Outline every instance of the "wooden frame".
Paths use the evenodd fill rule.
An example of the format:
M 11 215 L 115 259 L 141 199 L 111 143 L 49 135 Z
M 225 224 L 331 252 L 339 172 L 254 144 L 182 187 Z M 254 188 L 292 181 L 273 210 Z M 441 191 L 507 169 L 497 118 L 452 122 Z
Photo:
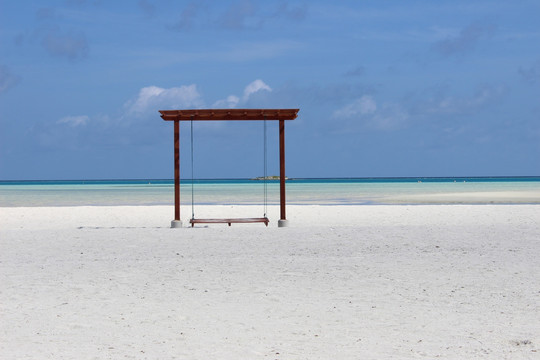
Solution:
M 285 170 L 285 120 L 294 120 L 297 116 L 299 109 L 200 109 L 196 110 L 159 110 L 162 119 L 168 121 L 174 121 L 174 158 L 175 188 L 175 221 L 180 222 L 180 155 L 179 148 L 180 130 L 179 121 L 232 121 L 274 120 L 279 121 L 279 147 L 280 169 L 280 222 L 286 222 Z M 196 223 L 229 223 L 245 223 L 262 222 L 268 225 L 268 218 L 263 218 L 218 219 L 190 219 L 192 226 Z

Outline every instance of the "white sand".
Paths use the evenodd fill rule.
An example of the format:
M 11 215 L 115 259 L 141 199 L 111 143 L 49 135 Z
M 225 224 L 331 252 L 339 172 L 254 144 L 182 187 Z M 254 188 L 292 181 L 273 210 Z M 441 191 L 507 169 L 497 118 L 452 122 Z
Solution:
M 277 228 L 278 207 L 270 208 L 271 227 L 257 224 L 176 229 L 168 228 L 173 213 L 172 207 L 100 207 L 0 208 L 0 359 L 434 359 L 540 359 L 540 205 L 422 205 L 418 206 L 288 206 L 291 228 Z M 199 206 L 200 217 L 259 216 L 260 208 L 245 206 Z

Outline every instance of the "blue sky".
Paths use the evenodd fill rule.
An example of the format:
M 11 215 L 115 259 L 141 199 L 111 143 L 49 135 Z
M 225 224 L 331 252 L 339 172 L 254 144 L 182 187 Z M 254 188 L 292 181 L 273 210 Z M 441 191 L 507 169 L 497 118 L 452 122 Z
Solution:
M 540 1 L 430 1 L 426 0 L 394 1 L 184 1 L 162 0 L 119 1 L 89 0 L 43 1 L 0 1 L 0 179 L 173 178 L 173 126 L 159 118 L 159 109 L 220 108 L 300 108 L 299 118 L 286 125 L 287 175 L 293 177 L 468 176 L 540 175 Z M 263 170 L 262 123 L 195 123 L 194 132 L 195 178 L 259 177 Z M 182 175 L 190 178 L 189 123 L 181 124 Z M 269 174 L 277 173 L 277 124 L 271 122 L 269 129 Z

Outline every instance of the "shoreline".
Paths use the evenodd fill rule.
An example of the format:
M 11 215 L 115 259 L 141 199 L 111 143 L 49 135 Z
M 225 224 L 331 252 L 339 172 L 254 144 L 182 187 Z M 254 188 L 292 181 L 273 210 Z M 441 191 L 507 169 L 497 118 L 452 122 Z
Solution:
M 348 190 L 340 190 L 346 193 L 334 192 L 314 192 L 310 189 L 296 189 L 289 186 L 287 193 L 287 204 L 299 206 L 306 205 L 343 205 L 347 206 L 396 205 L 442 205 L 465 204 L 473 205 L 494 204 L 508 205 L 513 204 L 540 204 L 540 189 L 528 190 L 484 191 L 475 190 L 464 192 L 417 192 L 397 191 L 393 193 L 376 192 L 370 193 L 366 190 L 358 193 Z M 155 193 L 134 192 L 127 194 L 123 193 L 115 194 L 107 193 L 99 194 L 80 192 L 69 190 L 62 194 L 46 191 L 30 193 L 24 192 L 0 192 L 0 207 L 23 207 L 88 206 L 167 206 L 172 204 L 173 196 L 170 191 Z M 228 194 L 225 190 L 221 195 L 216 195 L 215 190 L 209 190 L 205 193 L 201 191 L 196 195 L 195 206 L 227 205 L 242 206 L 246 205 L 259 206 L 263 205 L 260 194 L 244 194 L 233 191 Z M 268 205 L 274 205 L 279 204 L 278 193 L 273 189 L 269 194 Z M 183 194 L 182 206 L 191 206 L 190 195 Z
M 287 208 L 290 206 L 307 207 L 311 206 L 346 207 L 372 207 L 395 206 L 400 206 L 404 207 L 409 206 L 460 206 L 464 205 L 475 206 L 488 206 L 492 205 L 503 206 L 518 206 L 522 205 L 539 206 L 540 202 L 468 202 L 462 202 L 458 201 L 445 203 L 441 202 L 419 202 L 415 203 L 401 202 L 373 202 L 368 201 L 359 203 L 352 202 L 348 203 L 337 202 L 333 203 L 330 202 L 324 203 L 307 202 L 301 203 L 287 202 Z M 141 203 L 143 204 L 79 204 L 75 205 L 71 204 L 47 205 L 22 205 L 4 206 L 0 205 L 0 209 L 20 208 L 82 208 L 86 207 L 95 208 L 104 207 L 102 208 L 113 207 L 173 207 L 175 205 L 158 203 L 152 204 Z M 233 207 L 263 207 L 265 204 L 247 203 L 198 203 L 196 207 L 222 206 Z M 276 203 L 272 203 L 267 206 L 280 206 Z M 186 205 L 182 204 L 181 207 L 191 207 L 191 205 Z

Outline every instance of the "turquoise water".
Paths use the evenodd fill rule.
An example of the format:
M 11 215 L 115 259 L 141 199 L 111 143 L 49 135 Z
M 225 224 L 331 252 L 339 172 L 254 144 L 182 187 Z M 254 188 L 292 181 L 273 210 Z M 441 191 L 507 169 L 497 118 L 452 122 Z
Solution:
M 460 178 L 371 178 L 349 179 L 292 179 L 287 181 L 287 204 L 406 204 L 501 203 L 505 204 L 518 203 L 540 204 L 540 177 L 508 177 Z M 8 207 L 19 206 L 147 205 L 173 205 L 174 185 L 173 180 L 80 180 L 78 181 L 0 181 L 0 206 Z M 264 200 L 264 182 L 244 179 L 232 180 L 195 180 L 192 187 L 191 181 L 183 182 L 181 186 L 181 204 L 191 204 L 192 192 L 196 204 L 262 204 Z M 279 204 L 279 181 L 268 181 L 268 204 Z

